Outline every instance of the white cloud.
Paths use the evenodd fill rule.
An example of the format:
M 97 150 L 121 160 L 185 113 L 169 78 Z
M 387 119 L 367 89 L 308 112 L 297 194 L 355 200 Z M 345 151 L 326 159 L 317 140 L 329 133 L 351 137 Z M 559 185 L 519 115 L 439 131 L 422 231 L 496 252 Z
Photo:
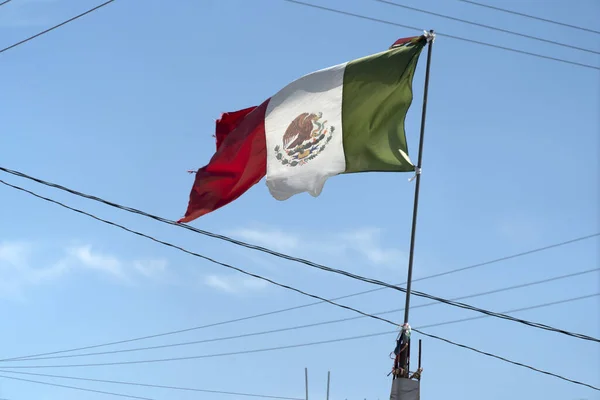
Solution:
M 90 245 L 86 245 L 84 246 L 74 247 L 67 249 L 67 254 L 72 258 L 72 262 L 77 264 L 82 267 L 99 271 L 113 275 L 120 278 L 124 278 L 125 276 L 122 263 L 120 260 L 113 256 L 102 254 L 98 252 L 93 252 Z
M 137 260 L 132 263 L 136 271 L 148 278 L 157 279 L 164 276 L 167 270 L 168 262 L 163 259 L 157 259 L 153 260 Z
M 167 283 L 168 278 L 168 261 L 164 259 L 135 259 L 131 261 L 118 258 L 112 255 L 93 250 L 90 245 L 67 248 L 67 253 L 69 257 L 68 262 L 75 268 L 83 268 L 97 271 L 111 276 L 123 282 L 132 282 L 141 277 Z
M 240 294 L 245 292 L 262 290 L 267 286 L 267 282 L 255 278 L 236 275 L 213 275 L 215 274 L 204 277 L 204 283 L 208 286 L 221 291 L 232 294 Z
M 100 251 L 89 244 L 46 250 L 32 243 L 14 242 L 0 242 L 0 294 L 10 292 L 20 293 L 24 288 L 54 281 L 64 275 L 78 271 L 92 272 L 98 276 L 106 276 L 122 283 L 132 283 L 153 281 L 162 284 L 182 284 L 182 278 L 171 273 L 166 259 L 122 258 L 110 253 Z M 302 235 L 271 228 L 265 229 L 252 229 L 244 228 L 231 231 L 231 236 L 286 253 L 302 251 L 302 256 L 307 258 L 320 257 L 332 258 L 341 263 L 353 262 L 354 267 L 362 268 L 366 266 L 394 266 L 403 265 L 406 257 L 401 251 L 386 246 L 384 232 L 375 228 L 356 229 L 351 231 L 339 233 L 331 232 L 318 235 Z M 237 294 L 262 290 L 267 286 L 266 282 L 250 277 L 234 274 L 214 274 L 200 277 L 202 284 L 226 293 Z M 242 248 L 244 258 L 273 271 L 281 272 L 280 261 Z
M 382 231 L 378 228 L 365 228 L 346 233 L 341 235 L 343 245 L 347 246 L 347 250 L 356 252 L 364 256 L 372 263 L 378 265 L 399 265 L 401 260 L 405 260 L 405 254 L 399 250 L 392 248 L 387 248 L 381 245 L 382 239 Z
M 23 242 L 0 242 L 0 295 L 17 296 L 21 296 L 24 287 L 38 285 L 55 279 L 66 273 L 67 267 L 64 262 L 59 261 L 49 264 L 45 267 L 34 266 L 33 258 L 35 247 L 31 244 Z
M 21 242 L 4 242 L 0 244 L 0 263 L 4 263 L 9 264 L 14 266 L 18 266 L 24 263 L 28 256 L 30 252 L 31 248 L 27 243 Z
M 59 249 L 58 253 L 45 251 L 38 245 L 32 243 L 12 241 L 14 242 L 0 242 L 0 295 L 21 296 L 26 288 L 49 283 L 69 273 L 76 271 L 94 271 L 117 279 L 118 282 L 131 282 L 140 277 L 150 278 L 161 282 L 165 281 L 168 263 L 165 259 L 152 259 L 128 261 L 120 259 L 116 256 L 96 251 L 91 245 L 75 246 Z
M 295 234 L 271 228 L 265 229 L 257 229 L 241 228 L 228 231 L 228 235 L 250 243 L 259 245 L 282 252 L 293 252 L 300 249 L 310 252 L 338 256 L 346 254 L 357 254 L 365 258 L 369 263 L 382 266 L 389 265 L 401 265 L 406 256 L 399 250 L 383 246 L 383 230 L 376 228 L 364 228 L 342 233 L 333 233 L 326 235 L 320 235 L 317 239 L 309 236 L 305 237 Z

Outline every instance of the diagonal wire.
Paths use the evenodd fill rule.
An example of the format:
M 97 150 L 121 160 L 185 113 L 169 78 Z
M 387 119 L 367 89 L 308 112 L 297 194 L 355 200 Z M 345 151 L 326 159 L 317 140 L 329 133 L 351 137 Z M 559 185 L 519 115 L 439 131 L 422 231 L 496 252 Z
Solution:
M 69 365 L 29 366 L 5 366 L 1 368 L 17 369 L 38 368 L 94 367 L 101 366 L 127 365 L 145 363 L 153 363 L 200 359 L 251 354 L 312 346 L 335 343 L 387 335 L 397 332 L 397 330 L 389 331 L 321 341 L 291 345 L 223 353 L 211 354 L 163 359 L 142 360 L 119 362 Z M 543 370 L 490 353 L 431 334 L 420 331 L 424 327 L 412 328 L 412 330 L 424 336 L 441 341 L 465 349 L 512 364 L 576 384 L 588 387 L 592 389 L 600 391 L 600 388 L 553 373 Z M 429 327 L 436 326 L 458 322 L 459 321 L 449 321 L 447 322 L 429 325 Z
M 536 305 L 518 308 L 505 311 L 505 313 L 513 313 L 525 311 L 553 306 L 591 298 L 600 296 L 600 293 L 596 293 L 592 294 L 586 295 L 560 300 L 539 304 Z M 477 316 L 464 318 L 421 326 L 416 329 L 423 329 L 427 328 L 443 326 L 458 323 L 477 320 L 490 317 L 486 315 L 479 315 Z
M 346 275 L 345 271 L 336 270 L 314 262 L 285 254 L 260 246 L 251 244 L 222 235 L 196 228 L 190 225 L 177 223 L 176 221 L 170 220 L 132 207 L 126 206 L 92 195 L 75 190 L 56 183 L 51 182 L 14 170 L 0 166 L 1 171 L 50 187 L 58 189 L 74 195 L 101 203 L 117 209 L 140 215 L 155 220 L 159 222 L 189 230 L 196 233 L 213 238 L 231 243 L 239 246 L 258 251 L 283 259 L 303 264 L 330 272 L 340 273 Z M 467 270 L 543 251 L 595 237 L 600 236 L 600 232 L 531 250 L 485 262 L 450 271 L 443 272 L 426 277 L 412 280 L 416 282 L 427 279 L 444 276 L 453 273 Z M 356 275 L 352 275 L 353 278 L 384 286 L 385 287 L 376 288 L 348 296 L 349 297 L 374 292 L 388 288 L 389 284 Z M 391 285 L 393 289 L 398 286 Z M 346 298 L 345 296 L 337 299 Z
M 228 395 L 233 395 L 247 397 L 251 397 L 275 399 L 286 400 L 305 400 L 300 398 L 277 396 L 256 394 L 222 391 L 201 389 L 175 386 L 162 385 L 133 382 L 110 380 L 106 380 L 90 378 L 77 377 L 26 372 L 18 371 L 4 371 L 0 370 L 0 373 L 16 374 L 23 375 L 44 377 L 93 382 L 114 384 L 163 389 L 182 391 L 208 393 Z
M 235 270 L 244 274 L 270 283 L 283 288 L 297 292 L 306 296 L 314 298 L 345 309 L 350 310 L 369 317 L 391 324 L 396 325 L 394 322 L 368 314 L 354 308 L 334 302 L 316 295 L 311 294 L 287 285 L 279 283 L 268 278 L 245 271 L 239 268 L 213 259 L 204 255 L 190 251 L 181 247 L 155 238 L 145 234 L 128 228 L 122 225 L 106 220 L 84 211 L 72 207 L 52 199 L 45 197 L 23 188 L 13 185 L 0 179 L 0 183 L 31 195 L 38 198 L 57 205 L 77 213 L 87 216 L 96 220 L 121 229 L 138 236 L 151 240 L 155 242 L 181 251 L 194 256 L 224 267 Z
M 0 2 L 0 6 L 2 6 L 12 1 L 13 0 L 7 0 Z
M 456 323 L 464 322 L 488 317 L 486 316 L 479 316 L 468 318 L 427 325 L 413 329 L 421 334 L 464 348 L 507 362 L 567 381 L 589 387 L 596 390 L 600 390 L 599 388 L 580 382 L 574 381 L 570 379 L 517 362 L 512 361 L 501 357 L 466 346 L 460 345 L 454 342 L 438 337 L 421 332 L 420 329 L 434 327 Z M 165 386 L 159 385 L 151 385 L 129 382 L 111 381 L 55 375 L 33 373 L 29 372 L 0 370 L 0 373 L 19 374 L 66 379 L 91 381 L 141 386 L 153 387 L 170 389 L 219 393 L 224 394 L 236 394 L 241 395 L 238 393 L 233 393 L 219 392 L 195 389 Z M 594 294 L 537 305 L 506 311 L 507 313 L 512 312 L 517 312 L 555 305 L 599 296 L 599 293 Z M 363 336 L 357 338 L 363 338 L 390 334 L 390 332 L 382 332 L 382 333 Z M 279 397 L 256 395 L 240 394 L 248 396 L 287 399 L 283 397 Z
M 434 339 L 439 340 L 444 342 L 461 348 L 470 350 L 486 356 L 490 357 L 518 366 L 532 370 L 536 372 L 540 373 L 560 379 L 571 383 L 587 387 L 600 392 L 600 388 L 580 381 L 575 380 L 547 371 L 543 370 L 518 362 L 487 352 L 453 341 L 441 337 L 436 335 L 431 334 L 415 329 L 412 330 L 422 335 Z
M 0 53 L 2 53 L 32 40 L 36 38 L 52 31 L 73 21 L 78 19 L 99 9 L 111 3 L 116 0 L 109 0 L 105 2 L 76 16 L 69 19 L 59 24 L 47 29 L 32 36 L 0 50 Z
M 35 354 L 12 358 L 0 359 L 1 362 L 12 361 L 24 359 L 31 359 L 39 357 L 64 353 L 69 352 L 78 351 L 127 343 L 149 339 L 177 334 L 224 325 L 267 316 L 304 308 L 325 303 L 323 301 L 319 301 L 301 305 L 248 316 L 194 327 L 139 337 L 93 345 L 57 351 Z M 446 275 L 451 273 L 482 266 L 501 261 L 530 254 L 533 251 L 529 251 L 504 257 L 494 260 L 432 275 L 413 280 L 414 282 Z M 506 288 L 506 290 L 520 288 L 584 274 L 595 270 L 588 270 L 580 272 L 515 286 L 510 288 Z M 377 288 L 371 290 L 329 299 L 334 301 L 384 289 L 382 288 Z M 485 292 L 480 295 L 486 295 L 503 291 L 499 289 L 492 291 Z M 465 299 L 469 297 L 475 297 L 475 295 L 452 299 L 454 300 Z M 540 249 L 546 249 L 558 246 L 556 244 Z M 424 307 L 426 305 L 417 305 L 412 308 Z
M 96 393 L 120 397 L 124 397 L 129 398 L 141 400 L 156 400 L 156 399 L 118 393 L 113 392 L 109 392 L 97 390 L 78 387 L 65 385 L 39 381 L 27 379 L 8 376 L 0 375 L 0 378 L 20 381 L 39 384 L 43 385 L 50 386 L 65 388 L 76 390 Z
M 221 235 L 199 229 L 141 211 L 137 209 L 117 204 L 101 198 L 80 192 L 55 183 L 50 182 L 13 170 L 0 166 L 0 170 L 44 185 L 62 190 L 72 194 L 102 203 L 118 209 L 141 215 L 171 225 L 180 226 L 198 233 L 232 243 L 240 246 L 267 253 L 281 258 L 300 263 L 322 270 L 342 275 L 365 282 L 400 291 L 405 293 L 407 289 L 378 280 L 350 273 L 346 271 L 333 268 L 307 260 L 281 253 L 259 246 L 253 245 Z M 600 339 L 590 337 L 585 335 L 575 334 L 545 325 L 522 320 L 518 320 L 469 305 L 448 300 L 414 290 L 410 293 L 416 296 L 438 301 L 446 304 L 487 314 L 493 314 L 497 317 L 506 319 L 543 329 L 557 332 L 582 339 L 600 342 Z M 100 219 L 90 214 L 74 209 L 63 204 L 2 181 L 6 185 L 19 189 L 40 198 L 54 203 L 99 220 Z M 196 256 L 249 275 L 249 273 L 238 268 L 227 265 L 194 253 Z M 101 220 L 101 221 L 121 228 L 138 235 L 144 236 L 152 240 L 157 240 L 114 223 Z M 571 242 L 600 236 L 600 232 L 569 241 Z M 162 242 L 160 243 L 183 250 L 181 248 Z M 264 279 L 256 275 L 250 275 L 257 278 Z M 552 245 L 545 248 L 557 247 Z M 183 249 L 187 253 L 192 254 L 188 251 Z
M 303 264 L 312 267 L 342 275 L 365 282 L 378 285 L 383 287 L 359 293 L 360 294 L 372 292 L 389 288 L 405 292 L 405 290 L 397 285 L 393 285 L 388 283 L 354 274 L 341 270 L 332 268 L 301 258 L 295 257 L 260 246 L 251 244 L 222 235 L 207 231 L 151 214 L 135 208 L 118 204 L 93 195 L 87 194 L 67 187 L 25 174 L 25 173 L 0 166 L 0 170 L 13 175 L 30 180 L 43 185 L 61 190 L 74 195 L 98 202 L 125 211 L 143 216 L 167 224 L 184 228 L 203 235 L 228 242 L 243 247 L 258 251 L 291 261 Z M 456 270 L 444 272 L 424 278 L 412 280 L 414 282 L 435 277 L 440 277 L 452 273 L 467 270 L 518 257 L 585 240 L 600 236 L 600 232 L 588 235 L 566 241 L 539 248 L 494 260 L 466 267 Z
M 56 368 L 83 368 L 107 366 L 143 364 L 171 362 L 189 360 L 193 360 L 224 357 L 231 356 L 237 356 L 245 354 L 252 354 L 276 351 L 335 343 L 366 338 L 378 336 L 388 335 L 392 333 L 397 333 L 397 329 L 389 331 L 363 335 L 312 342 L 297 344 L 247 350 L 218 353 L 165 358 L 140 360 L 121 361 L 97 363 L 75 364 L 41 365 L 20 365 L 2 366 L 11 370 L 16 369 L 33 369 Z
M 566 60 L 561 58 L 553 57 L 517 49 L 471 39 L 444 33 L 437 31 L 436 36 L 445 37 L 460 41 L 467 42 L 484 46 L 503 50 L 531 56 L 544 59 L 578 66 L 591 69 L 600 70 L 600 67 L 592 65 Z M 393 26 L 401 27 L 412 30 L 423 31 L 423 29 L 386 20 L 370 17 L 341 10 L 295 0 L 281 0 L 291 3 L 334 13 L 353 17 L 361 19 Z
M 375 0 L 375 1 L 397 7 L 410 10 L 451 20 L 474 26 L 482 27 L 487 29 L 509 34 L 542 42 L 552 44 L 563 47 L 582 51 L 595 54 L 600 54 L 600 52 L 598 51 L 572 45 L 538 37 L 501 28 L 496 27 L 489 25 L 438 13 L 410 6 L 387 0 Z
M 102 352 L 88 353 L 69 355 L 42 357 L 14 360 L 15 361 L 25 361 L 85 357 L 103 355 L 153 350 L 185 346 L 231 340 L 296 330 L 303 329 L 355 320 L 365 318 L 361 316 L 351 317 L 308 324 L 251 333 L 200 340 L 153 346 L 126 349 Z M 504 311 L 504 313 L 508 314 L 553 306 L 600 296 L 600 293 L 587 295 L 530 306 Z M 464 318 L 421 326 L 416 329 L 422 329 L 476 320 L 490 317 L 487 315 L 479 315 L 477 316 Z M 395 309 L 382 312 L 374 313 L 374 315 L 381 315 L 394 313 L 402 311 L 404 309 Z M 413 307 L 417 308 L 431 306 L 440 303 L 428 303 Z
M 592 33 L 600 34 L 600 31 L 595 30 L 583 27 L 552 20 L 531 15 L 490 5 L 481 3 L 475 1 L 469 0 L 457 0 L 459 1 L 473 5 L 490 9 L 502 12 L 520 16 L 544 22 L 557 25 L 571 28 Z
M 297 306 L 291 307 L 253 315 L 219 322 L 172 331 L 117 341 L 57 351 L 36 354 L 12 358 L 0 359 L 1 362 L 11 361 L 64 353 L 69 352 L 85 350 L 102 347 L 133 342 L 160 337 L 193 331 L 248 320 L 281 313 L 321 304 L 325 302 L 320 301 Z M 423 280 L 448 274 L 454 271 L 458 272 L 470 268 L 490 264 L 492 261 L 485 263 L 477 264 L 473 266 L 465 267 L 454 270 L 417 279 L 412 282 Z M 583 271 L 580 273 L 576 273 L 531 283 L 531 285 L 583 274 L 590 271 Z M 377 288 L 375 289 L 330 299 L 331 300 L 338 300 L 383 289 L 384 288 Z M 531 253 L 527 252 L 498 259 L 496 261 L 509 259 Z M 485 294 L 491 294 L 500 290 L 485 292 Z M 424 307 L 426 305 L 417 305 L 412 308 Z M 517 286 L 520 287 L 530 286 L 527 284 Z
M 253 333 L 199 340 L 160 345 L 117 350 L 66 355 L 33 357 L 3 360 L 0 361 L 7 362 L 72 358 L 114 354 L 153 350 L 206 343 L 257 336 L 288 331 L 351 321 L 364 318 L 363 316 L 354 316 L 345 318 L 314 323 Z M 599 271 L 600 268 L 584 271 L 520 285 L 503 288 L 485 292 L 458 297 L 454 300 L 478 297 L 487 295 L 549 282 Z M 552 302 L 524 308 L 515 309 L 503 312 L 506 314 L 555 305 L 575 301 L 581 300 L 600 295 L 600 294 L 594 294 Z M 488 315 L 479 315 L 479 316 L 448 322 L 420 327 L 425 328 L 459 322 L 474 320 L 489 317 Z M 402 311 L 405 309 L 401 308 L 381 312 L 373 313 L 373 315 L 384 315 Z M 431 302 L 413 306 L 414 309 L 428 307 L 440 304 L 437 302 Z
M 163 241 L 113 222 L 105 220 L 87 212 L 71 207 L 52 199 L 44 197 L 26 189 L 16 186 L 0 180 L 0 183 L 52 203 L 80 214 L 88 216 L 94 219 L 119 228 L 126 231 L 164 245 L 170 247 L 177 249 L 186 253 L 227 268 L 235 270 L 249 276 L 260 279 L 278 286 L 317 299 L 324 301 L 335 306 L 349 310 L 374 319 L 396 325 L 394 322 L 327 299 L 284 284 L 279 283 L 270 279 L 241 269 L 232 265 L 224 263 L 198 253 L 193 252 L 176 245 Z M 568 331 L 550 326 L 545 324 L 519 319 L 506 315 L 479 308 L 463 303 L 449 300 L 418 291 L 414 290 L 412 294 L 418 297 L 422 297 L 441 302 L 442 303 L 519 323 L 536 328 L 550 331 L 584 340 L 592 341 L 600 343 L 600 339 L 583 334 Z M 373 283 L 392 288 L 405 293 L 406 289 L 379 281 L 375 280 L 360 279 L 366 282 Z
M 494 312 L 476 307 L 468 304 L 456 301 L 452 301 L 417 291 L 413 291 L 410 293 L 417 296 L 431 299 L 449 305 L 461 308 L 502 319 L 508 320 L 526 325 L 527 326 L 533 327 L 566 335 L 584 340 L 600 343 L 600 339 L 588 335 L 566 331 L 562 329 L 560 329 L 544 324 L 516 318 L 500 313 Z
M 78 191 L 25 174 L 21 172 L 2 167 L 0 167 L 0 170 L 10 174 L 34 181 L 43 185 L 59 189 L 75 195 L 102 203 L 118 209 L 141 215 L 173 226 L 183 227 L 203 235 L 221 240 L 243 247 L 259 251 L 284 259 L 300 263 L 315 268 L 345 276 L 353 279 L 381 286 L 398 289 L 398 287 L 385 282 L 370 278 L 365 277 L 342 270 L 333 268 L 307 260 L 285 254 L 260 246 L 254 245 L 225 236 L 202 230 L 164 218 L 130 207 L 121 205 L 95 196 L 86 194 Z

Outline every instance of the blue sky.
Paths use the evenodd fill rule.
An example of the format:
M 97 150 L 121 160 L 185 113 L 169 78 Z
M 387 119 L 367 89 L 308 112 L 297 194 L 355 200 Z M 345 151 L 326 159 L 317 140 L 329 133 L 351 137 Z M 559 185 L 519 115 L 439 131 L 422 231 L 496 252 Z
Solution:
M 257 105 L 287 83 L 305 73 L 386 49 L 395 39 L 420 33 L 272 0 L 147 1 L 143 3 L 121 1 L 0 56 L 0 164 L 175 220 L 184 213 L 193 177 L 185 171 L 203 166 L 214 152 L 214 122 L 221 112 Z M 599 231 L 600 73 L 591 70 L 439 37 L 434 44 L 415 271 L 417 278 Z M 217 322 L 312 302 L 298 294 L 274 287 L 116 229 L 3 186 L 0 190 L 0 340 L 3 358 L 97 344 Z M 302 194 L 282 203 L 271 198 L 263 181 L 231 205 L 198 220 L 192 225 L 396 284 L 405 281 L 413 188 L 406 174 L 363 174 L 331 178 L 318 199 Z M 311 398 L 324 398 L 327 370 L 332 371 L 332 399 L 383 399 L 389 396 L 391 359 L 395 334 L 371 338 L 281 351 L 165 363 L 40 369 L 20 371 L 297 397 L 304 396 L 303 369 L 308 366 Z M 600 400 L 599 393 L 429 339 L 424 339 L 422 398 L 439 398 L 451 393 L 465 400 L 519 398 Z M 2 174 L 3 179 L 225 262 L 323 296 L 334 297 L 372 288 L 368 285 L 227 244 Z M 600 351 L 598 345 L 496 319 L 486 319 L 431 328 L 426 331 L 506 357 L 600 386 Z M 467 295 L 598 267 L 599 239 L 594 239 L 461 273 L 415 283 L 414 288 L 446 298 Z M 361 320 L 236 340 L 104 356 L 0 363 L 0 370 L 19 365 L 55 365 L 139 360 L 242 351 L 389 331 L 391 326 L 375 321 Z M 369 1 L 328 0 L 319 4 L 419 27 L 600 66 L 599 56 L 493 32 Z M 98 4 L 89 0 L 15 0 L 0 8 L 0 47 L 4 47 Z M 325 304 L 284 314 L 103 349 L 110 350 L 215 338 L 349 317 L 354 314 Z M 427 9 L 600 51 L 600 36 L 502 14 L 456 1 L 427 1 Z M 471 299 L 466 302 L 498 312 L 600 292 L 598 272 L 537 286 Z M 518 313 L 520 317 L 599 337 L 599 297 Z M 586 27 L 596 27 L 600 6 L 595 0 L 566 1 L 488 0 L 493 4 Z M 100 399 L 108 396 L 0 379 L 0 396 L 13 400 L 40 398 L 47 400 Z M 31 377 L 27 378 L 160 399 L 225 399 L 234 397 Z M 385 290 L 342 301 L 370 313 L 401 307 L 404 297 Z M 443 305 L 412 310 L 410 323 L 415 327 L 477 315 Z M 415 79 L 415 99 L 406 123 L 411 154 L 416 154 L 425 57 L 423 53 Z M 428 301 L 414 297 L 414 306 Z M 401 312 L 387 316 L 401 321 Z

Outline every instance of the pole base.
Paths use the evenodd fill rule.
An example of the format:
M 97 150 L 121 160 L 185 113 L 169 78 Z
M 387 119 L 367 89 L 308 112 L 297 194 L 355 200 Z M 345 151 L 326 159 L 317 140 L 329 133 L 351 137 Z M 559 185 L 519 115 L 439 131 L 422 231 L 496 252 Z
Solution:
M 397 378 L 392 381 L 392 388 L 390 398 L 390 400 L 420 400 L 420 382 L 416 380 L 409 379 L 403 378 Z

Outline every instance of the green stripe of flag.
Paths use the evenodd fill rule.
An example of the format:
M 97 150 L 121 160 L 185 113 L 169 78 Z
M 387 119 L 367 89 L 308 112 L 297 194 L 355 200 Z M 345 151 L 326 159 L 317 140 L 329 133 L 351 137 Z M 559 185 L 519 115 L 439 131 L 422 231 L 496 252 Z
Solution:
M 405 46 L 396 48 L 349 62 L 346 67 L 344 75 L 342 107 L 343 143 L 346 162 L 346 173 L 373 171 L 391 171 L 404 172 L 413 171 L 414 167 L 407 158 L 408 152 L 404 126 L 407 113 L 413 98 L 412 83 L 419 56 L 426 43 L 423 37 L 422 39 Z

